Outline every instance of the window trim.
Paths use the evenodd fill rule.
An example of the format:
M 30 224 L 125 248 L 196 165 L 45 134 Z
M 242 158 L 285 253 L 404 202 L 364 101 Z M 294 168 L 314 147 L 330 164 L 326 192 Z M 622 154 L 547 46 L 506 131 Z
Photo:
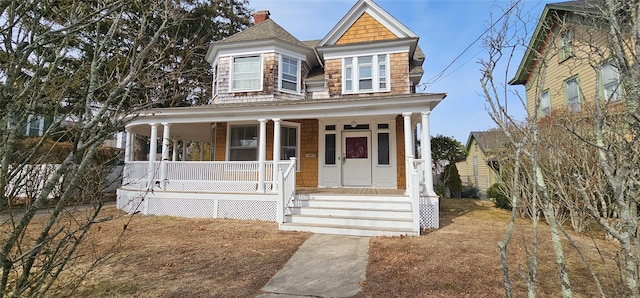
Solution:
M 612 60 L 608 60 L 601 65 L 598 71 L 598 88 L 600 97 L 607 102 L 609 100 L 609 96 L 606 93 L 607 89 L 605 87 L 605 81 L 603 76 L 604 72 L 603 71 L 604 67 L 608 66 L 612 68 L 615 74 L 615 79 L 616 89 L 614 93 L 616 96 L 611 97 L 611 102 L 619 102 L 622 98 L 622 94 L 620 78 L 619 70 L 615 66 Z
M 256 127 L 256 147 L 245 147 L 248 148 L 255 148 L 256 154 L 254 161 L 258 161 L 259 147 L 260 141 L 259 124 L 249 123 L 248 121 L 243 123 L 236 123 L 227 125 L 227 146 L 226 150 L 227 152 L 226 161 L 231 161 L 231 150 L 237 147 L 232 146 L 232 128 L 243 127 Z
M 546 89 L 540 94 L 539 99 L 540 102 L 539 107 L 538 116 L 539 118 L 543 118 L 549 116 L 551 113 L 551 98 L 550 89 Z M 546 107 L 547 111 L 545 113 L 545 108 L 543 105 L 543 100 L 545 97 L 546 94 L 546 100 L 548 104 Z
M 342 94 L 357 94 L 368 93 L 389 92 L 391 89 L 390 57 L 392 56 L 388 53 L 377 53 L 371 54 L 357 55 L 342 57 Z M 360 89 L 360 66 L 359 59 L 363 57 L 371 57 L 371 76 L 372 84 L 371 89 Z M 385 88 L 380 88 L 381 78 L 383 78 L 386 86 Z M 381 70 L 380 72 L 381 65 L 385 65 L 384 74 L 381 75 Z M 347 90 L 347 81 L 351 81 L 351 89 Z M 379 61 L 380 55 L 385 57 L 384 62 Z M 349 70 L 350 78 L 347 78 L 347 70 Z M 351 63 L 347 64 L 349 59 Z
M 574 33 L 572 28 L 568 28 L 560 32 L 560 41 L 559 50 L 560 62 L 568 59 L 574 56 L 574 51 L 573 47 L 574 41 Z
M 577 76 L 573 76 L 573 77 L 566 79 L 563 84 L 565 101 L 567 108 L 570 112 L 581 112 L 582 110 L 581 108 L 582 100 L 580 92 L 580 87 L 579 80 Z M 571 81 L 575 81 L 577 92 L 577 108 L 572 106 L 570 102 L 569 103 L 568 90 L 568 83 Z
M 241 92 L 254 92 L 263 90 L 264 78 L 264 58 L 262 53 L 258 54 L 233 56 L 230 56 L 229 67 L 229 84 L 228 88 L 230 93 Z M 259 64 L 259 84 L 258 88 L 250 88 L 242 89 L 234 88 L 234 77 L 235 71 L 234 67 L 235 63 L 235 59 L 244 58 L 250 58 L 252 57 L 258 57 L 260 61 Z
M 296 154 L 295 156 L 297 160 L 296 165 L 296 172 L 300 172 L 301 167 L 300 166 L 300 161 L 301 155 L 300 157 L 301 149 L 300 145 L 301 143 L 300 137 L 301 135 L 301 128 L 300 130 L 301 125 L 300 123 L 283 121 L 280 128 L 281 132 L 280 145 L 280 152 L 281 156 L 280 157 L 282 161 L 282 155 L 284 152 L 282 142 L 284 139 L 282 133 L 282 129 L 285 128 L 294 128 L 296 131 Z
M 301 68 L 302 64 L 301 63 L 301 59 L 295 58 L 291 56 L 283 54 L 279 54 L 278 80 L 278 91 L 295 94 L 301 94 Z M 284 66 L 283 68 L 285 58 L 289 60 L 296 61 L 296 66 L 297 70 L 296 74 L 296 90 L 287 89 L 283 87 L 283 83 L 284 79 L 283 72 Z M 286 81 L 291 82 L 290 80 L 286 80 Z

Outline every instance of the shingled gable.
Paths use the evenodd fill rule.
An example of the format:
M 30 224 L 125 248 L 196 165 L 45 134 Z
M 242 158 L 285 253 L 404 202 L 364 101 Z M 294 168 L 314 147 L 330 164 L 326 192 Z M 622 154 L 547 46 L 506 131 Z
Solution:
M 233 35 L 224 39 L 212 43 L 205 57 L 208 62 L 212 63 L 218 51 L 224 48 L 245 47 L 250 46 L 252 42 L 256 44 L 263 43 L 274 42 L 294 47 L 306 53 L 310 57 L 314 57 L 313 49 L 300 41 L 271 19 L 267 19 L 262 22 Z

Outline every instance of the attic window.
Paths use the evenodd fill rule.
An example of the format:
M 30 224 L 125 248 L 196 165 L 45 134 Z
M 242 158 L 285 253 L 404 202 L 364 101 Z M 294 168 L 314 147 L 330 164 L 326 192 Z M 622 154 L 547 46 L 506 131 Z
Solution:
M 569 58 L 574 55 L 573 54 L 573 32 L 571 29 L 567 29 L 560 34 L 560 57 L 561 61 Z
M 380 55 L 373 55 L 349 57 L 343 59 L 343 93 L 347 94 L 352 93 L 361 93 L 382 92 L 389 91 L 389 86 L 388 79 L 390 75 L 388 66 L 389 54 L 382 54 Z
M 279 88 L 283 91 L 288 91 L 298 93 L 300 92 L 299 87 L 299 82 L 300 60 L 280 55 L 280 61 Z
M 238 57 L 233 57 L 232 69 L 231 73 L 232 75 L 231 82 L 231 91 L 257 91 L 261 90 L 262 72 L 262 66 L 261 55 L 256 56 Z

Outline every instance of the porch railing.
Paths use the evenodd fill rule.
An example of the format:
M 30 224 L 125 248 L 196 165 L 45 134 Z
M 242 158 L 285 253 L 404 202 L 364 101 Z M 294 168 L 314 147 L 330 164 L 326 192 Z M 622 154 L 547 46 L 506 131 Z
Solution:
M 185 161 L 171 161 L 153 162 L 150 167 L 149 161 L 136 161 L 126 163 L 123 178 L 123 186 L 130 188 L 175 191 L 214 192 L 254 192 L 258 189 L 259 177 L 259 161 L 225 161 L 221 162 L 215 161 L 207 162 Z M 273 162 L 265 161 L 264 188 L 266 192 L 274 191 L 273 170 Z M 161 180 L 161 167 L 166 167 L 166 179 Z
M 278 172 L 279 197 L 278 204 L 278 214 L 277 219 L 279 223 L 284 223 L 285 219 L 286 212 L 294 197 L 295 197 L 296 185 L 296 158 L 292 158 L 287 168 L 283 171 L 283 167 L 279 167 Z
M 413 228 L 414 232 L 420 232 L 420 228 L 439 228 L 439 198 L 429 193 L 429 189 L 427 183 L 432 183 L 432 181 L 426 181 L 426 175 L 425 171 L 430 171 L 431 169 L 430 165 L 426 165 L 424 159 L 418 159 L 408 158 L 407 163 L 410 171 L 410 176 L 407 180 L 408 186 L 408 192 L 411 201 L 413 214 Z

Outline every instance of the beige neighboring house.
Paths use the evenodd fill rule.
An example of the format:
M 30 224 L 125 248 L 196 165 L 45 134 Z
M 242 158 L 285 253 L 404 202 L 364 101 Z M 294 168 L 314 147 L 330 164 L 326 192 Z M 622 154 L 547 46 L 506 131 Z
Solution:
M 505 140 L 504 134 L 498 130 L 491 130 L 489 131 L 481 131 L 471 132 L 466 144 L 467 156 L 465 160 L 457 163 L 456 164 L 463 186 L 472 186 L 477 188 L 483 195 L 491 185 L 499 181 L 499 168 L 497 162 L 498 155 L 501 148 L 504 148 Z
M 598 28 L 593 17 L 598 14 L 598 9 L 590 1 L 565 1 L 567 2 L 551 3 L 546 5 L 520 64 L 515 76 L 509 83 L 513 85 L 522 85 L 526 87 L 527 111 L 531 116 L 536 109 L 536 103 L 539 101 L 537 118 L 544 118 L 554 113 L 567 111 L 575 113 L 579 113 L 588 108 L 596 98 L 612 104 L 622 103 L 623 93 L 618 70 L 610 50 L 611 40 L 607 27 Z
M 419 235 L 420 228 L 438 228 L 438 198 L 433 189 L 431 166 L 429 118 L 432 111 L 445 97 L 446 93 L 420 93 L 415 90 L 424 72 L 422 67 L 425 57 L 418 44 L 419 37 L 372 0 L 359 0 L 323 38 L 315 40 L 300 41 L 271 19 L 269 11 L 258 11 L 254 16 L 254 25 L 232 36 L 212 43 L 206 56 L 214 75 L 210 104 L 190 107 L 151 109 L 140 113 L 128 124 L 123 187 L 118 190 L 118 207 L 127 211 L 158 215 L 265 220 L 279 222 L 280 229 L 366 236 L 381 235 Z M 137 157 L 131 153 L 133 135 L 150 140 L 148 157 Z M 418 156 L 414 156 L 414 136 L 419 123 L 424 144 Z M 185 148 L 201 147 L 199 161 L 184 160 Z M 306 21 L 300 19 L 300 26 L 316 26 Z M 162 152 L 158 161 L 156 153 Z

